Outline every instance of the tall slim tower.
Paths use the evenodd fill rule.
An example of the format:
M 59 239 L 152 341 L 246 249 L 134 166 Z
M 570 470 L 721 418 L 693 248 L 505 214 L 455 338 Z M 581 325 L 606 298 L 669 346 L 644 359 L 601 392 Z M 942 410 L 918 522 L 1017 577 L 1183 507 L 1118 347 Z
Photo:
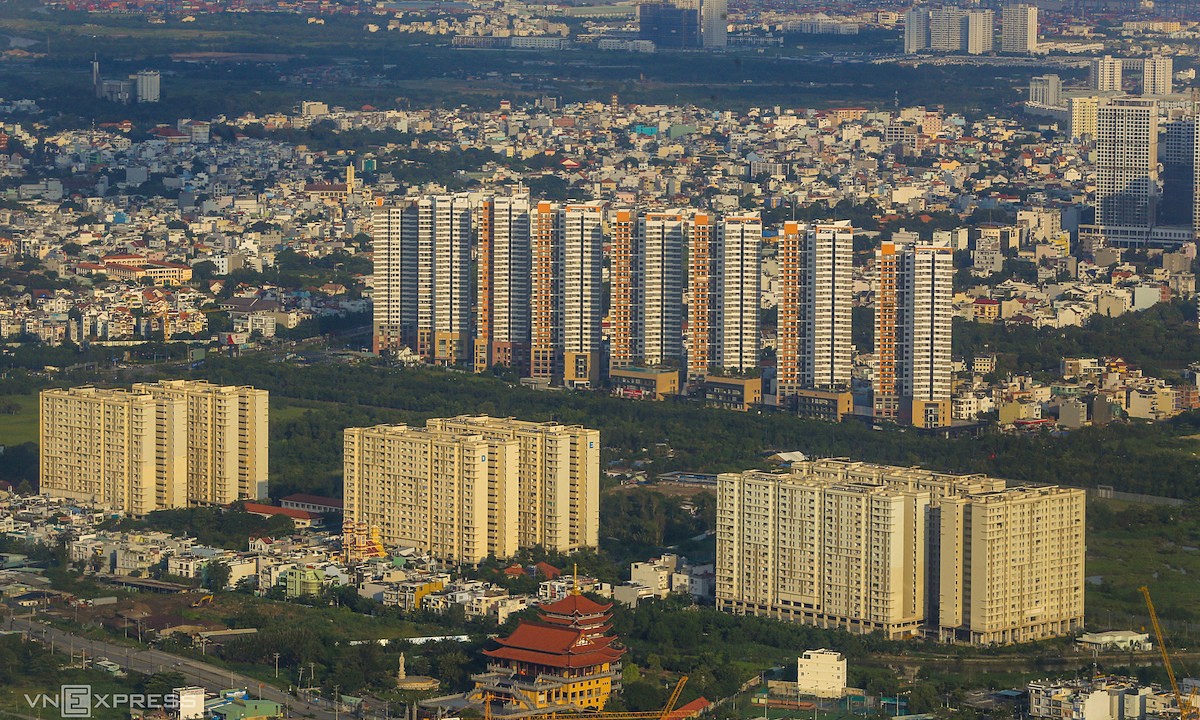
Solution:
M 757 370 L 759 364 L 760 340 L 759 324 L 761 275 L 760 258 L 762 235 L 762 220 L 757 214 L 722 218 L 718 225 L 718 281 L 715 289 L 718 294 L 715 303 L 717 310 L 715 359 L 721 369 L 745 373 Z
M 1100 92 L 1120 92 L 1122 88 L 1122 78 L 1123 64 L 1121 59 L 1106 55 L 1101 58 L 1092 59 L 1090 74 L 1093 88 Z
M 813 225 L 785 223 L 778 254 L 780 290 L 777 345 L 777 369 L 778 397 L 781 402 L 800 389 L 841 389 L 849 386 L 851 377 L 851 328 L 853 229 L 847 220 Z
M 602 271 L 606 205 L 601 201 L 568 205 L 563 209 L 560 294 L 561 340 L 564 384 L 568 387 L 579 388 L 593 387 L 599 382 L 603 293 Z
M 1001 48 L 1003 52 L 1010 53 L 1028 54 L 1036 51 L 1038 47 L 1038 9 L 1036 5 L 1016 4 L 1004 8 L 1002 14 L 1002 23 Z
M 1143 61 L 1143 95 L 1154 96 L 1169 95 L 1172 91 L 1173 69 L 1173 60 L 1170 56 L 1152 55 Z
M 969 10 L 964 21 L 964 49 L 969 54 L 982 54 L 991 53 L 993 49 L 995 26 L 994 12 L 990 10 Z
M 952 247 L 884 242 L 876 252 L 874 409 L 876 418 L 905 421 L 921 428 L 949 425 L 951 392 L 950 358 L 952 325 L 953 269 Z
M 408 291 L 415 299 L 417 313 L 415 350 L 421 356 L 441 365 L 453 366 L 470 361 L 471 313 L 471 254 L 472 204 L 470 195 L 460 194 L 422 197 L 414 201 L 405 217 L 404 232 L 408 248 L 416 251 L 417 285 Z
M 717 238 L 718 219 L 710 213 L 695 213 L 688 224 L 688 256 L 687 263 L 688 281 L 687 337 L 686 341 L 687 375 L 689 381 L 703 379 L 711 370 L 715 362 L 715 316 L 717 309 L 715 302 L 719 294 L 714 287 L 714 279 L 719 277 L 716 264 L 719 253 Z
M 412 257 L 406 264 L 402 236 L 404 208 L 392 206 L 376 210 L 373 217 L 373 349 L 376 354 L 386 351 L 398 350 L 406 345 L 408 339 L 415 331 L 415 327 L 405 327 L 406 316 L 404 269 L 414 261 Z
M 541 200 L 531 214 L 531 337 L 530 376 L 538 381 L 551 382 L 556 374 L 556 367 L 561 375 L 561 361 L 557 354 L 560 325 L 558 296 L 560 279 L 558 269 L 560 261 L 562 225 L 562 216 L 558 207 L 553 203 Z
M 1096 224 L 1103 226 L 1123 226 L 1149 229 L 1155 222 L 1158 190 L 1158 115 L 1156 100 L 1121 96 L 1104 102 L 1098 107 L 1096 149 Z
M 481 372 L 495 365 L 505 365 L 524 373 L 528 371 L 530 328 L 530 283 L 531 249 L 530 239 L 531 215 L 529 195 L 487 198 L 480 205 L 478 213 L 476 304 L 475 371 Z
M 930 13 L 927 9 L 915 7 L 905 13 L 904 51 L 908 54 L 915 54 L 930 49 L 931 38 Z
M 701 32 L 703 47 L 708 48 L 725 48 L 727 44 L 727 31 L 728 27 L 727 10 L 727 0 L 701 0 Z
M 686 230 L 686 222 L 682 212 L 648 212 L 638 220 L 637 231 L 639 249 L 640 307 L 639 320 L 641 356 L 646 365 L 656 367 L 683 360 L 683 274 L 682 261 Z
M 951 353 L 953 278 L 952 248 L 916 244 L 903 253 L 898 291 L 901 350 L 900 381 L 902 398 L 901 411 L 902 419 L 918 427 L 930 428 L 949 425 L 951 416 Z
M 642 355 L 637 343 L 639 328 L 638 263 L 641 254 L 637 235 L 639 220 L 637 210 L 621 209 L 614 212 L 611 226 L 610 259 L 609 356 L 610 368 L 634 365 Z

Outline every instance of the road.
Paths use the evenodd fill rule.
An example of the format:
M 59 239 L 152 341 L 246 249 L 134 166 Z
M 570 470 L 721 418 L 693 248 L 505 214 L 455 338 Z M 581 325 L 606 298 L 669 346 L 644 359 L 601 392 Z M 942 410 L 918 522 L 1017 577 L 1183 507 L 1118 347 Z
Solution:
M 33 639 L 40 641 L 57 651 L 84 655 L 91 659 L 104 657 L 123 668 L 145 673 L 162 672 L 179 672 L 190 682 L 213 691 L 232 688 L 247 688 L 253 695 L 283 704 L 287 709 L 285 716 L 305 716 L 321 720 L 337 720 L 335 713 L 328 707 L 306 702 L 272 686 L 263 684 L 260 680 L 200 661 L 154 649 L 139 649 L 86 638 L 25 618 L 16 617 L 10 620 L 10 629 L 24 631 Z

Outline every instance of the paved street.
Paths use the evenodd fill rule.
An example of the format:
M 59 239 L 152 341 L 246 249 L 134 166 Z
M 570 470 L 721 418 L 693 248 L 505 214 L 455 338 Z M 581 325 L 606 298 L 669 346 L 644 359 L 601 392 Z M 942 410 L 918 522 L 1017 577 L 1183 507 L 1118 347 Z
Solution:
M 58 652 L 73 653 L 76 658 L 85 653 L 88 659 L 104 657 L 122 667 L 145 673 L 174 671 L 183 674 L 187 681 L 213 691 L 232 688 L 248 688 L 252 695 L 284 704 L 288 709 L 287 715 L 312 717 L 318 720 L 336 720 L 334 712 L 328 708 L 302 701 L 274 687 L 262 684 L 259 680 L 200 661 L 153 649 L 137 649 L 106 642 L 87 639 L 35 621 L 19 617 L 10 619 L 10 629 L 27 631 L 32 638 L 43 642 Z

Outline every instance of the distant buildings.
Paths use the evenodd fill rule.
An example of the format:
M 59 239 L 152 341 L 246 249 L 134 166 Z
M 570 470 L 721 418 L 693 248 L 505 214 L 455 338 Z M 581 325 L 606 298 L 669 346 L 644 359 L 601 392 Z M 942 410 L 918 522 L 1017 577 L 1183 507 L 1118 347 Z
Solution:
M 1099 92 L 1121 92 L 1123 82 L 1123 63 L 1121 59 L 1106 55 L 1092 60 L 1090 75 L 1092 88 Z
M 1142 94 L 1150 96 L 1162 96 L 1171 94 L 1173 77 L 1173 60 L 1171 56 L 1153 55 L 1143 60 L 1143 75 Z
M 917 243 L 884 242 L 876 252 L 874 412 L 877 419 L 898 420 L 921 427 L 941 427 L 951 424 L 951 374 L 950 365 L 954 268 L 951 248 Z
M 137 384 L 130 390 L 85 387 L 49 390 L 41 392 L 40 445 L 40 487 L 42 494 L 88 503 L 136 515 L 164 509 L 266 498 L 268 473 L 267 392 L 248 387 L 216 386 L 203 381 L 164 381 Z
M 837 390 L 849 388 L 852 367 L 851 328 L 853 229 L 848 220 L 812 225 L 785 223 L 779 242 L 780 291 L 776 356 L 778 399 L 783 405 L 801 389 Z
M 161 91 L 161 76 L 158 70 L 141 70 L 125 79 L 103 79 L 100 74 L 100 66 L 98 60 L 93 60 L 91 66 L 93 87 L 96 97 L 112 102 L 125 104 L 138 103 L 156 103 L 160 101 Z
M 1036 5 L 1022 4 L 1013 4 L 1005 7 L 1002 12 L 1002 23 L 1001 50 L 1006 53 L 1029 54 L 1035 52 L 1038 48 L 1038 9 Z
M 475 563 L 488 556 L 508 557 L 520 549 L 539 546 L 562 553 L 598 545 L 600 433 L 580 427 L 493 418 L 465 417 L 430 420 L 424 428 L 396 424 L 345 430 L 344 502 L 346 523 L 377 529 L 384 544 L 415 548 L 445 560 Z
M 871 465 L 840 460 L 795 463 L 788 474 L 753 472 L 722 474 L 718 480 L 716 597 L 718 608 L 731 612 L 755 614 L 862 633 L 879 632 L 892 639 L 930 635 L 941 640 L 977 644 L 1010 644 L 1066 635 L 1083 626 L 1084 491 L 1054 487 L 1005 487 L 1005 481 L 978 476 L 953 476 L 914 469 Z

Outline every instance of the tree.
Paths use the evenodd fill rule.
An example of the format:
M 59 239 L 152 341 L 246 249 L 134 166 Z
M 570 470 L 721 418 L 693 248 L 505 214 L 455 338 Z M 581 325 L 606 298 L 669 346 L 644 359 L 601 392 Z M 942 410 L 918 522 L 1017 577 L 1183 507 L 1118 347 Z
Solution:
M 211 261 L 205 260 L 194 264 L 192 267 L 192 276 L 193 280 L 207 280 L 211 279 L 217 275 L 217 265 Z
M 220 560 L 207 563 L 204 567 L 204 586 L 211 590 L 220 591 L 225 589 L 230 579 L 231 571 L 228 564 Z

